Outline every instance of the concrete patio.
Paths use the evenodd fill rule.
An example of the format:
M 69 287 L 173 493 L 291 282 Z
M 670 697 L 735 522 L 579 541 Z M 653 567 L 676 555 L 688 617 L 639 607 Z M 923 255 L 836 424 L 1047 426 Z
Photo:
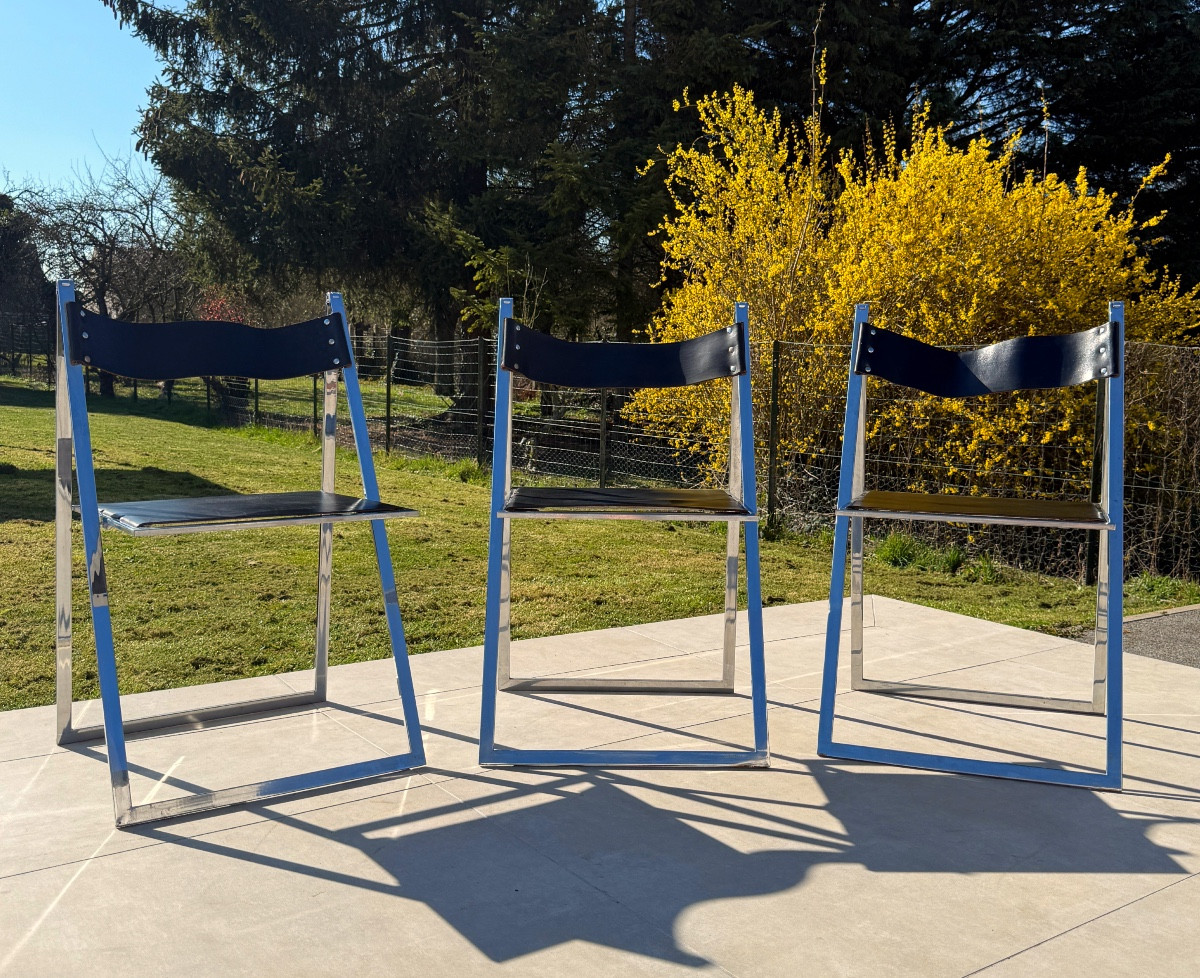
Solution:
M 813 603 L 765 611 L 772 756 L 770 770 L 483 771 L 476 762 L 481 650 L 452 650 L 413 658 L 430 765 L 411 775 L 124 831 L 115 831 L 102 744 L 55 748 L 51 707 L 0 714 L 0 975 L 572 975 L 882 976 L 1197 975 L 1200 958 L 1200 670 L 1140 656 L 1127 656 L 1126 791 L 1111 794 L 829 761 L 814 756 L 825 606 Z M 135 802 L 288 774 L 404 749 L 390 661 L 335 667 L 325 708 L 129 742 Z M 1090 646 L 883 599 L 866 599 L 868 676 L 1083 696 L 1090 685 Z M 840 699 L 838 738 L 1020 761 L 1052 758 L 1085 767 L 1101 763 L 1101 719 L 845 693 Z M 499 741 L 514 746 L 747 745 L 749 697 L 555 695 L 501 695 Z M 719 664 L 720 619 L 711 617 L 516 643 L 514 673 L 583 670 L 650 676 L 713 676 Z M 307 678 L 293 675 L 141 696 L 130 701 L 146 713 L 280 690 Z

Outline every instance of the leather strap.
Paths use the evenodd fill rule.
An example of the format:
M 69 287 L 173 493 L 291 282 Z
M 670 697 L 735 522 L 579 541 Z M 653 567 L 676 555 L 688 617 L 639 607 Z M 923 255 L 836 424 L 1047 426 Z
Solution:
M 1110 322 L 1086 331 L 1062 335 L 1019 337 L 969 351 L 946 350 L 869 324 L 863 327 L 854 354 L 854 371 L 859 374 L 878 377 L 940 397 L 968 397 L 1007 391 L 1069 387 L 1114 376 L 1120 371 L 1120 326 Z

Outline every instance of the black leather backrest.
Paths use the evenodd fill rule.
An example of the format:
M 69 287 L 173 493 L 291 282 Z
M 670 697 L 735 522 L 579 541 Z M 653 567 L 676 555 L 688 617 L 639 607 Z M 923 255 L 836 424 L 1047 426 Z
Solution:
M 302 323 L 264 330 L 239 323 L 204 321 L 149 324 L 116 321 L 82 309 L 76 301 L 67 305 L 70 362 L 92 366 L 126 378 L 149 380 L 166 380 L 204 376 L 232 376 L 272 380 L 313 374 L 350 365 L 351 357 L 340 315 L 332 314 Z
M 501 366 L 539 383 L 578 388 L 660 388 L 692 385 L 717 378 L 737 376 L 746 373 L 748 357 L 747 339 L 743 326 L 736 324 L 694 339 L 669 343 L 624 343 L 568 342 L 534 330 L 512 319 L 506 319 L 504 326 Z
M 1109 323 L 1075 334 L 1015 338 L 970 351 L 951 351 L 867 324 L 862 329 L 854 356 L 854 372 L 883 379 L 941 397 L 966 397 L 1009 391 L 1068 387 L 1114 376 L 1119 372 L 1121 335 L 1117 323 Z

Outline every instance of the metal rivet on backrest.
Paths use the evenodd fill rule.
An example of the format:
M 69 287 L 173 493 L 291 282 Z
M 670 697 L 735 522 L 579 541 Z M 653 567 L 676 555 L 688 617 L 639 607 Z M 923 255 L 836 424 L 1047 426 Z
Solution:
M 331 322 L 329 318 L 325 318 L 323 322 L 324 322 L 324 325 L 330 325 L 330 321 Z
M 874 353 L 874 349 L 871 345 L 867 347 L 867 352 L 870 354 Z
M 90 356 L 86 356 L 83 358 L 85 363 L 89 363 L 91 362 L 91 358 Z
M 330 345 L 335 345 L 335 340 L 331 337 L 328 341 L 329 346 Z
M 340 359 L 338 358 L 334 358 L 333 360 L 333 364 L 335 365 L 339 365 L 340 363 Z
M 870 365 L 865 365 L 863 370 L 867 373 L 871 373 L 871 369 Z
M 1100 372 L 1101 376 L 1103 376 L 1107 375 L 1107 368 L 1105 367 L 1101 367 Z
M 85 331 L 81 333 L 82 338 L 86 340 L 87 339 L 89 338 L 89 334 Z

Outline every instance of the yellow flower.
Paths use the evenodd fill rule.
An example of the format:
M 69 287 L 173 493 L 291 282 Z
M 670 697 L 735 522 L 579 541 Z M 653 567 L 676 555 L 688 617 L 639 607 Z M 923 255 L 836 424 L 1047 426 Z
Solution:
M 828 142 L 816 117 L 795 128 L 757 107 L 750 92 L 738 88 L 696 100 L 703 138 L 667 155 L 665 182 L 676 210 L 662 222 L 664 303 L 648 330 L 656 341 L 694 337 L 729 323 L 733 301 L 748 301 L 757 359 L 753 365 L 758 437 L 766 441 L 770 376 L 770 340 L 780 340 L 780 457 L 838 454 L 853 304 L 869 300 L 873 322 L 931 343 L 950 346 L 987 344 L 1016 336 L 1079 331 L 1103 321 L 1109 300 L 1125 300 L 1129 339 L 1174 342 L 1200 323 L 1200 293 L 1152 269 L 1136 235 L 1141 226 L 1130 208 L 1118 209 L 1114 196 L 1092 187 L 1082 169 L 1069 180 L 1015 171 L 1016 135 L 998 146 L 981 137 L 958 147 L 918 112 L 908 150 L 901 152 L 892 129 L 860 159 L 847 151 L 828 167 Z M 897 397 L 871 383 L 870 397 L 883 397 L 868 426 L 868 449 L 915 460 L 911 489 L 973 488 L 986 474 L 989 491 L 1004 491 L 1026 477 L 1090 469 L 1094 387 L 945 401 L 908 391 Z M 715 381 L 696 389 L 641 391 L 626 411 L 653 431 L 686 431 L 688 446 L 704 445 L 709 473 L 718 478 L 726 465 L 729 385 Z M 1130 431 L 1161 440 L 1172 421 L 1149 415 L 1135 428 L 1132 413 Z

